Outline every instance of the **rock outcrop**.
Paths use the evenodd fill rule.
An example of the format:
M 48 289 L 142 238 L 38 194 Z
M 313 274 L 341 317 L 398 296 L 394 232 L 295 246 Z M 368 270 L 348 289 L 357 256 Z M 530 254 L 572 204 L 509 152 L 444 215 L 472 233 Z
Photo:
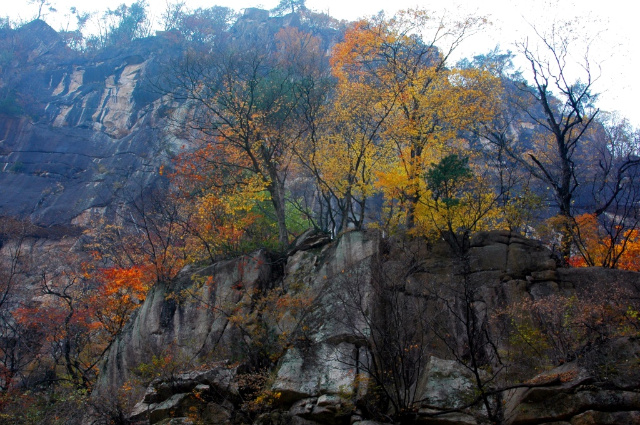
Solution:
M 96 391 L 97 396 L 115 392 L 132 377 L 134 372 L 141 364 L 149 363 L 154 356 L 169 356 L 176 361 L 195 368 L 223 358 L 236 356 L 232 348 L 239 349 L 234 341 L 243 337 L 235 330 L 230 328 L 229 319 L 236 306 L 250 306 L 250 295 L 270 283 L 271 271 L 270 261 L 262 250 L 252 255 L 220 263 L 195 271 L 188 269 L 173 283 L 156 285 L 149 293 L 143 305 L 111 348 L 102 369 Z M 215 285 L 205 284 L 214 281 Z M 247 313 L 235 311 L 236 314 Z
M 284 265 L 262 252 L 197 270 L 189 269 L 174 283 L 156 286 L 114 345 L 102 367 L 95 395 L 99 399 L 119 392 L 153 357 L 166 356 L 181 362 L 181 369 L 152 381 L 133 412 L 135 418 L 156 423 L 187 420 L 199 411 L 202 423 L 316 424 L 381 423 L 382 417 L 371 414 L 377 409 L 394 409 L 375 405 L 387 382 L 376 374 L 375 362 L 385 360 L 375 320 L 388 317 L 389 306 L 401 306 L 406 310 L 399 315 L 418 313 L 426 318 L 442 315 L 449 300 L 428 295 L 424 288 L 462 288 L 465 284 L 477 289 L 472 307 L 477 317 L 487 319 L 486 313 L 523 299 L 536 300 L 555 294 L 573 295 L 618 282 L 638 293 L 640 274 L 603 269 L 564 269 L 557 267 L 551 253 L 535 242 L 504 232 L 481 233 L 472 238 L 469 254 L 462 259 L 452 255 L 445 246 L 435 246 L 399 239 L 383 240 L 377 232 L 348 232 L 331 243 L 312 233 L 296 243 Z M 511 389 L 490 394 L 491 402 L 500 404 L 502 421 L 507 424 L 565 423 L 570 424 L 615 423 L 636 423 L 640 410 L 639 342 L 633 337 L 618 338 L 586 350 L 579 358 L 517 384 Z M 439 328 L 425 328 L 425 346 L 411 387 L 394 386 L 412 395 L 412 409 L 399 416 L 403 422 L 426 424 L 480 424 L 487 420 L 487 411 L 478 397 L 479 380 L 490 383 L 491 366 L 476 371 L 468 365 L 464 347 L 456 353 L 442 344 L 464 342 L 462 324 L 447 316 L 445 327 L 455 338 L 437 339 L 435 333 Z M 309 301 L 302 310 L 294 303 L 273 306 L 279 311 L 269 329 L 278 334 L 276 340 L 287 339 L 261 383 L 262 405 L 256 408 L 246 382 L 247 362 L 241 351 L 251 345 L 252 309 L 256 309 L 256 292 L 275 290 L 280 294 L 302 294 Z M 425 300 L 421 311 L 412 311 L 416 299 Z M 406 327 L 436 322 L 416 320 Z M 402 304 L 389 304 L 391 293 Z M 406 328 L 396 334 L 408 335 Z

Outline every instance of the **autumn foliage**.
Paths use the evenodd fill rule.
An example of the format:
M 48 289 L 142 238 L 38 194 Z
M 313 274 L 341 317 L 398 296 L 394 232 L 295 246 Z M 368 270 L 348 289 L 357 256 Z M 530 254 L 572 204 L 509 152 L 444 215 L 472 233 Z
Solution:
M 189 129 L 178 132 L 188 140 L 174 162 L 171 179 L 181 211 L 190 260 L 211 259 L 257 244 L 272 244 L 284 247 L 295 233 L 293 222 L 304 221 L 335 235 L 350 228 L 373 227 L 444 239 L 461 248 L 472 231 L 500 228 L 542 235 L 533 221 L 536 207 L 542 205 L 539 185 L 532 189 L 531 179 L 546 182 L 538 173 L 556 162 L 553 137 L 537 117 L 535 92 L 524 91 L 520 80 L 510 81 L 503 56 L 487 56 L 476 61 L 452 65 L 451 56 L 465 39 L 481 30 L 486 20 L 476 16 L 454 21 L 439 19 L 422 10 L 406 10 L 392 17 L 382 15 L 352 23 L 345 31 L 343 40 L 326 52 L 320 37 L 291 26 L 278 31 L 271 40 L 228 39 L 218 45 L 214 57 L 195 57 L 188 51 L 172 82 L 178 86 L 174 94 L 193 102 Z M 583 254 L 586 263 L 613 267 L 630 261 L 617 257 L 632 246 L 633 222 L 621 217 L 620 233 L 611 239 L 611 259 L 587 259 L 596 254 L 592 235 L 575 208 L 564 201 L 578 194 L 575 184 L 562 200 L 563 227 L 555 226 L 546 239 L 552 244 L 552 233 L 561 235 L 561 253 L 568 262 L 567 248 Z M 635 163 L 631 158 L 612 160 L 613 150 L 606 148 L 597 152 L 609 160 L 607 170 L 591 166 L 581 175 L 595 192 L 597 184 L 606 185 L 615 163 L 620 167 L 618 188 L 599 189 L 594 205 L 608 196 L 604 207 L 594 207 L 601 218 L 608 207 L 625 202 L 630 213 L 628 182 Z M 586 122 L 569 125 L 583 129 L 571 142 L 571 153 L 588 163 L 598 159 L 581 150 L 585 139 L 601 134 L 591 130 L 593 115 Z M 543 126 L 527 146 L 517 147 L 516 127 L 528 128 Z M 441 173 L 453 157 L 464 161 L 464 174 Z M 606 141 L 588 141 L 595 146 L 606 146 Z
M 611 282 L 611 286 L 604 288 L 594 288 L 581 294 L 568 296 L 556 294 L 536 299 L 527 299 L 512 304 L 496 313 L 495 319 L 506 325 L 509 351 L 504 354 L 511 360 L 510 373 L 516 374 L 533 370 L 540 371 L 552 366 L 575 360 L 584 356 L 590 348 L 602 346 L 607 342 L 617 338 L 638 337 L 640 330 L 639 306 L 632 290 L 622 282 Z
M 577 217 L 574 226 L 579 254 L 570 258 L 570 264 L 575 267 L 595 266 L 614 267 L 626 270 L 640 271 L 640 234 L 637 228 L 625 229 L 619 226 L 612 232 L 608 232 L 600 223 L 596 214 L 584 214 Z
M 113 267 L 104 269 L 100 269 L 96 271 L 97 286 L 92 296 L 88 299 L 89 305 L 94 306 L 95 311 L 93 315 L 96 321 L 95 326 L 100 326 L 112 339 L 116 336 L 127 322 L 131 314 L 143 301 L 153 282 L 153 274 L 149 266 L 133 266 L 128 268 Z
M 481 30 L 487 22 L 480 16 L 448 21 L 418 9 L 320 28 L 308 10 L 298 23 L 275 30 L 231 32 L 228 28 L 230 9 L 208 9 L 180 15 L 181 5 L 173 5 L 175 17 L 167 12 L 166 28 L 182 31 L 187 42 L 181 60 L 167 64 L 163 80 L 155 83 L 169 114 L 175 118 L 167 151 L 172 159 L 158 170 L 158 185 L 137 190 L 116 188 L 118 199 L 109 216 L 95 220 L 65 253 L 26 251 L 24 241 L 42 231 L 26 222 L 0 219 L 0 295 L 0 416 L 5 405 L 21 406 L 35 401 L 17 390 L 22 384 L 55 389 L 62 383 L 86 396 L 97 380 L 99 363 L 154 284 L 171 283 L 188 264 L 207 264 L 265 247 L 281 256 L 304 227 L 315 227 L 334 237 L 350 229 L 379 228 L 387 235 L 399 234 L 444 241 L 458 254 L 464 255 L 472 232 L 487 229 L 507 229 L 543 239 L 558 255 L 560 261 L 576 267 L 597 266 L 640 271 L 640 152 L 637 135 L 622 123 L 599 122 L 589 74 L 585 83 L 568 83 L 562 63 L 555 74 L 525 45 L 521 46 L 534 72 L 532 84 L 517 73 L 507 73 L 510 54 L 485 56 L 454 65 L 451 58 L 463 41 Z M 637 306 L 623 302 L 628 293 L 616 285 L 605 304 L 596 299 L 558 296 L 522 301 L 498 313 L 497 320 L 506 328 L 514 361 L 535 357 L 551 364 L 573 360 L 592 340 L 638 335 Z M 307 343 L 308 317 L 314 301 L 307 288 L 250 290 L 237 286 L 238 303 L 215 308 L 241 336 L 242 355 L 253 367 L 246 386 L 262 390 L 246 403 L 252 411 L 278 400 L 278 395 L 267 393 L 264 370 L 274 366 L 290 346 Z M 150 376 L 177 360 L 163 357 L 152 360 Z M 342 28 L 340 42 L 327 41 L 326 33 Z M 213 280 L 204 280 L 193 287 L 216 289 Z M 556 98 L 550 91 L 548 81 L 556 81 Z

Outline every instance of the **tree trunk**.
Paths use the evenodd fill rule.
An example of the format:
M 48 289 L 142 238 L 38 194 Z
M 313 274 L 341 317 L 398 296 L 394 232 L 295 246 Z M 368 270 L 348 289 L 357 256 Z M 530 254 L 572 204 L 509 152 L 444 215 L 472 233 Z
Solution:
M 406 226 L 409 230 L 414 228 L 416 223 L 416 207 L 418 200 L 418 194 L 414 195 L 408 196 L 408 202 L 406 220 Z
M 563 227 L 561 231 L 561 242 L 560 246 L 563 262 L 566 263 L 571 255 L 572 241 L 572 219 L 573 215 L 572 208 L 572 194 L 571 181 L 574 174 L 572 168 L 567 146 L 568 144 L 564 137 L 560 134 L 556 134 L 556 138 L 562 166 L 561 180 L 558 192 L 560 214 L 563 218 Z
M 280 246 L 284 248 L 288 245 L 288 232 L 286 222 L 285 199 L 285 192 L 284 185 L 279 181 L 276 170 L 270 172 L 271 176 L 271 182 L 268 186 L 268 190 L 271 196 L 271 200 L 274 208 L 278 230 L 278 242 Z
M 347 230 L 349 221 L 349 213 L 352 200 L 351 193 L 349 189 L 344 197 L 342 202 L 341 215 L 341 220 L 338 232 L 342 231 Z
M 407 209 L 406 224 L 408 231 L 414 228 L 416 224 L 416 208 L 420 198 L 420 185 L 419 180 L 421 177 L 422 172 L 421 161 L 421 155 L 423 149 L 421 145 L 422 141 L 419 139 L 413 141 L 410 156 L 409 173 L 408 178 L 410 183 L 408 189 L 412 192 L 407 194 L 407 198 L 408 204 Z

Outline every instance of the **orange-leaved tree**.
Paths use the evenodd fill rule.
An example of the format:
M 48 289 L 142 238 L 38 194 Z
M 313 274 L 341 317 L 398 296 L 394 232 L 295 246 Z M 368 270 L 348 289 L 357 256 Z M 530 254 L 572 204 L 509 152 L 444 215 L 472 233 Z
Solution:
M 619 226 L 611 232 L 600 223 L 596 214 L 592 213 L 586 213 L 575 218 L 575 223 L 572 227 L 575 238 L 574 242 L 580 254 L 570 257 L 569 264 L 580 267 L 591 266 L 618 268 L 627 270 L 640 271 L 640 232 L 634 228 L 629 229 Z
M 166 282 L 174 278 L 186 263 L 187 253 L 185 240 L 188 235 L 182 222 L 182 204 L 176 200 L 170 189 L 159 187 L 152 188 L 140 188 L 123 196 L 123 200 L 116 212 L 117 216 L 113 222 L 101 219 L 94 223 L 92 227 L 86 231 L 87 241 L 84 249 L 92 253 L 97 266 L 107 268 L 115 266 L 125 270 L 133 266 L 144 267 L 156 282 Z
M 47 268 L 41 271 L 37 287 L 39 292 L 32 294 L 35 298 L 14 311 L 17 323 L 24 327 L 37 342 L 33 348 L 35 359 L 31 363 L 29 373 L 34 380 L 49 384 L 65 381 L 78 388 L 90 388 L 97 374 L 96 365 L 104 351 L 104 345 L 95 343 L 96 337 L 92 307 L 88 302 L 89 284 L 79 256 L 68 253 L 60 254 L 48 253 Z
M 87 298 L 87 305 L 91 306 L 95 323 L 93 327 L 98 327 L 107 334 L 106 341 L 108 346 L 122 329 L 131 315 L 143 302 L 149 289 L 154 282 L 152 269 L 150 265 L 135 265 L 127 268 L 116 267 L 101 268 L 89 273 L 87 277 L 95 277 L 96 285 Z
M 100 268 L 75 253 L 67 252 L 61 255 L 48 253 L 47 267 L 42 269 L 34 298 L 14 311 L 16 325 L 22 326 L 34 341 L 31 342 L 32 360 L 28 368 L 30 379 L 52 384 L 60 381 L 71 383 L 75 388 L 91 389 L 98 373 L 97 366 L 134 311 L 142 304 L 149 288 L 156 281 L 152 265 L 123 267 L 115 266 Z

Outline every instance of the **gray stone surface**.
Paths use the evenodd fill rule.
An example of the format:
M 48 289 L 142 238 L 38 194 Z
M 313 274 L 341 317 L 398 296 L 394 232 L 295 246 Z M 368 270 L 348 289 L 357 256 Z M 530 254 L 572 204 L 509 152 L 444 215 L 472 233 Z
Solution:
M 239 284 L 250 292 L 278 285 L 289 294 L 302 293 L 313 301 L 305 317 L 305 343 L 288 347 L 272 372 L 269 389 L 277 395 L 277 410 L 261 416 L 256 423 L 291 425 L 366 423 L 359 405 L 374 396 L 369 381 L 358 379 L 359 367 L 372 361 L 366 346 L 371 335 L 367 320 L 379 313 L 381 294 L 396 294 L 401 305 L 420 305 L 424 316 L 439 315 L 453 336 L 464 331 L 443 306 L 463 283 L 462 266 L 438 250 L 411 273 L 402 272 L 403 254 L 430 256 L 420 247 L 390 247 L 390 263 L 376 269 L 381 242 L 376 232 L 348 232 L 332 243 L 294 252 L 288 259 L 282 276 L 275 277 L 264 254 L 259 252 L 248 258 L 223 262 L 205 269 L 184 271 L 183 277 L 172 285 L 156 287 L 109 353 L 97 391 L 112 390 L 125 381 L 134 367 L 153 353 L 169 353 L 205 362 L 214 354 L 229 355 L 237 334 L 225 318 L 212 312 L 232 306 L 248 311 L 252 303 L 246 292 L 237 290 Z M 504 395 L 507 424 L 565 423 L 584 424 L 600 421 L 634 420 L 636 411 L 640 411 L 640 373 L 635 367 L 640 351 L 640 343 L 632 339 L 612 341 L 585 354 L 580 360 L 585 364 L 569 363 L 533 379 L 544 384 L 538 387 L 514 389 Z M 473 256 L 494 255 L 493 244 L 503 246 L 506 257 L 515 252 L 524 259 L 510 261 L 477 259 L 476 265 L 485 264 L 488 270 L 476 269 L 467 276 L 467 284 L 476 290 L 472 311 L 482 320 L 502 306 L 526 299 L 537 299 L 558 293 L 568 295 L 617 281 L 630 290 L 640 283 L 638 274 L 603 270 L 566 270 L 557 268 L 549 253 L 535 243 L 499 232 L 478 236 Z M 431 354 L 414 388 L 420 407 L 415 416 L 417 423 L 459 425 L 481 424 L 486 411 L 479 405 L 461 412 L 446 412 L 465 405 L 477 396 L 476 380 L 460 362 L 444 358 L 452 353 L 427 334 Z M 234 394 L 232 369 L 215 368 L 207 371 L 174 375 L 172 387 L 158 382 L 146 394 L 138 412 L 157 412 L 157 418 L 172 405 L 177 411 L 192 402 L 186 395 L 198 385 L 227 389 L 228 394 Z M 212 275 L 216 286 L 199 288 L 199 301 L 207 300 L 207 308 L 181 295 Z M 286 335 L 295 331 L 298 323 L 295 315 L 285 311 L 274 328 Z M 357 291 L 366 320 L 348 311 Z M 223 423 L 229 419 L 223 409 L 210 405 L 214 415 Z M 534 264 L 526 257 L 528 252 L 541 263 Z M 590 382 L 606 382 L 604 387 L 594 387 Z M 450 343 L 461 344 L 461 338 Z M 491 329 L 499 336 L 500 329 Z
M 423 380 L 424 384 L 420 393 L 419 400 L 423 400 L 423 404 L 444 409 L 453 408 L 457 408 L 463 405 L 465 401 L 474 397 L 475 386 L 470 371 L 455 361 L 441 359 L 431 356 L 427 365 Z
M 259 251 L 249 256 L 222 262 L 203 269 L 185 271 L 179 279 L 171 284 L 157 284 L 149 293 L 142 307 L 137 311 L 121 334 L 114 342 L 101 367 L 101 373 L 95 391 L 97 395 L 116 392 L 127 380 L 133 377 L 133 372 L 140 364 L 149 364 L 154 356 L 167 356 L 182 364 L 181 369 L 196 368 L 200 365 L 232 357 L 232 349 L 239 334 L 230 328 L 227 312 L 230 307 L 248 309 L 250 305 L 250 293 L 267 284 L 270 274 L 270 263 L 263 252 Z M 165 373 L 180 373 L 184 371 L 179 369 L 174 372 L 169 370 Z

